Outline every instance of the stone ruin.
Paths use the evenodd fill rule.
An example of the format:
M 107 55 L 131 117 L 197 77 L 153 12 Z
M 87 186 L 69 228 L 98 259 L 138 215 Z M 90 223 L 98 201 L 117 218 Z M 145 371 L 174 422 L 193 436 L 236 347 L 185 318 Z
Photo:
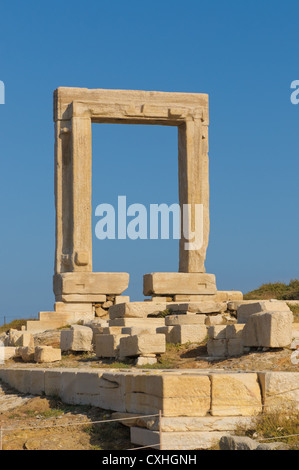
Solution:
M 208 336 L 208 356 L 221 357 L 240 355 L 250 347 L 283 347 L 292 341 L 292 315 L 286 303 L 275 303 L 250 307 L 254 301 L 244 301 L 241 291 L 217 291 L 215 275 L 205 273 L 205 261 L 209 238 L 209 172 L 208 139 L 209 114 L 208 95 L 204 94 L 70 88 L 58 88 L 54 93 L 55 151 L 56 243 L 54 284 L 55 307 L 53 312 L 40 312 L 38 321 L 27 321 L 27 331 L 33 333 L 80 322 L 83 326 L 63 333 L 62 350 L 81 350 L 74 346 L 82 340 L 84 325 L 93 328 L 93 336 L 86 332 L 89 348 L 92 341 L 98 357 L 137 357 L 137 364 L 154 363 L 157 355 L 165 351 L 165 342 L 177 343 L 201 342 Z M 195 211 L 188 212 L 189 226 L 201 231 L 197 234 L 202 243 L 197 249 L 187 250 L 182 218 L 181 236 L 179 250 L 179 273 L 149 273 L 144 275 L 144 296 L 152 298 L 142 302 L 131 302 L 129 297 L 122 295 L 129 285 L 129 273 L 92 272 L 92 210 L 91 206 L 92 178 L 92 123 L 113 123 L 176 126 L 178 130 L 178 152 L 179 202 L 181 209 L 188 203 L 192 208 L 197 203 L 203 207 L 203 228 L 195 223 Z M 247 326 L 243 328 L 250 315 L 243 321 L 242 308 L 254 313 Z
M 94 90 L 75 88 L 58 88 L 54 93 L 55 155 L 56 246 L 54 283 L 55 307 L 54 312 L 40 312 L 39 323 L 28 322 L 28 330 L 46 329 L 51 324 L 55 327 L 63 323 L 74 323 L 80 320 L 89 320 L 93 318 L 95 311 L 104 315 L 110 306 L 130 301 L 127 297 L 121 295 L 129 286 L 129 273 L 93 273 L 92 268 L 92 220 L 91 205 L 92 163 L 91 127 L 92 123 L 114 123 L 177 126 L 178 132 L 179 205 L 182 209 L 186 203 L 193 207 L 196 203 L 203 206 L 203 227 L 198 228 L 194 221 L 195 213 L 191 211 L 189 217 L 189 225 L 203 231 L 197 236 L 203 240 L 201 246 L 194 250 L 186 250 L 183 228 L 179 251 L 179 273 L 152 273 L 144 275 L 144 296 L 152 296 L 152 301 L 164 304 L 168 302 L 196 302 L 224 300 L 242 300 L 242 293 L 217 292 L 215 275 L 205 273 L 205 261 L 209 235 L 209 179 L 208 134 L 209 117 L 208 98 L 207 94 L 177 93 L 116 90 Z
M 299 329 L 295 329 L 292 312 L 284 301 L 245 301 L 240 291 L 217 291 L 215 276 L 204 271 L 209 235 L 208 117 L 208 96 L 203 94 L 170 93 L 116 90 L 93 90 L 74 88 L 58 88 L 54 94 L 55 149 L 56 245 L 56 255 L 54 281 L 55 306 L 53 312 L 40 312 L 38 321 L 28 321 L 24 331 L 11 331 L 0 336 L 5 358 L 19 357 L 25 362 L 47 363 L 60 361 L 62 352 L 94 352 L 98 358 L 134 359 L 137 367 L 156 363 L 157 357 L 165 352 L 166 343 L 200 343 L 207 340 L 207 361 L 241 355 L 253 348 L 292 348 L 292 338 L 299 338 Z M 81 369 L 47 368 L 0 368 L 0 378 L 22 393 L 57 395 L 66 403 L 97 406 L 116 412 L 115 416 L 131 428 L 131 443 L 169 449 L 187 449 L 210 448 L 235 430 L 238 425 L 250 426 L 253 415 L 283 406 L 298 406 L 299 372 L 230 372 L 218 370 L 143 370 L 139 368 L 123 371 L 99 369 Z M 91 180 L 91 123 L 153 124 L 178 126 L 179 204 L 203 204 L 203 243 L 200 249 L 188 251 L 184 249 L 185 237 L 180 240 L 179 273 L 150 273 L 144 275 L 144 295 L 152 298 L 143 302 L 133 302 L 123 294 L 129 285 L 129 273 L 92 273 Z M 60 349 L 35 344 L 33 334 L 61 327 Z M 158 418 L 148 420 L 139 416 L 159 412 L 163 414 L 159 425 Z M 196 227 L 191 211 L 191 226 Z

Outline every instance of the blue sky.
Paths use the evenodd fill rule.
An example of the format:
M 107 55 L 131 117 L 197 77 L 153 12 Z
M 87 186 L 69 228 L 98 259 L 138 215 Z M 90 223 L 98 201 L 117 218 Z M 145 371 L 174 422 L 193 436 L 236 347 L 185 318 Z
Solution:
M 1 213 L 0 252 L 1 260 L 0 283 L 0 317 L 36 317 L 39 310 L 53 310 L 52 278 L 54 266 L 55 212 L 54 203 L 54 137 L 52 117 L 52 91 L 59 86 L 208 93 L 210 97 L 210 152 L 211 230 L 206 266 L 208 272 L 215 273 L 219 289 L 251 290 L 264 282 L 289 280 L 299 276 L 298 232 L 299 224 L 297 213 L 299 194 L 298 127 L 299 107 L 290 103 L 290 83 L 299 78 L 297 51 L 299 40 L 298 18 L 299 8 L 297 1 L 241 1 L 159 0 L 59 1 L 44 2 L 0 1 L 0 78 L 6 86 L 6 104 L 0 106 L 0 179 Z M 172 203 L 178 201 L 177 174 L 177 137 L 175 128 L 145 126 L 93 125 L 93 209 L 102 202 L 115 203 L 118 195 L 126 195 L 129 203 Z M 128 293 L 134 299 L 142 299 L 142 274 L 155 271 L 176 271 L 178 267 L 178 241 L 99 241 L 94 237 L 94 271 L 130 271 L 131 281 Z M 97 220 L 93 214 L 93 228 Z

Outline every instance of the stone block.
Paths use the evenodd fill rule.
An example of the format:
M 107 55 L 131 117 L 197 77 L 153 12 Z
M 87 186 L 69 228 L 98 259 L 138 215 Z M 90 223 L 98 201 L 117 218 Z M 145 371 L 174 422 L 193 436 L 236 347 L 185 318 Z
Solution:
M 164 334 L 166 339 L 166 343 L 174 343 L 175 345 L 175 336 L 173 332 L 174 332 L 174 326 L 166 326 L 162 327 L 158 327 L 156 330 L 156 333 L 159 334 Z
M 62 370 L 60 369 L 49 369 L 44 371 L 44 377 L 45 395 L 49 397 L 59 396 L 61 395 L 62 385 Z
M 56 313 L 80 313 L 89 315 L 93 315 L 93 305 L 90 301 L 90 303 L 74 303 L 56 302 L 54 308 Z
M 26 326 L 27 331 L 32 332 L 30 333 L 35 334 L 50 330 L 56 329 L 62 327 L 66 325 L 65 321 L 58 320 L 52 321 L 37 321 L 32 320 L 34 321 L 27 321 Z
M 123 329 L 123 327 L 104 327 L 103 330 L 102 334 L 107 335 L 119 335 L 123 333 Z M 130 334 L 128 333 L 124 333 L 125 334 Z
M 211 400 L 211 410 L 212 416 L 252 416 L 262 411 L 262 398 L 257 373 L 211 373 L 211 385 L 212 389 Z
M 93 328 L 98 327 L 102 327 L 104 328 L 109 326 L 109 321 L 104 319 L 96 318 L 95 318 L 91 321 L 89 321 L 83 322 L 83 326 L 87 326 L 93 329 Z
M 178 325 L 174 326 L 171 335 L 173 343 L 178 344 L 185 344 L 190 342 L 193 343 L 202 343 L 206 339 L 207 335 L 207 327 L 204 325 L 199 325 L 193 324 L 195 325 Z
M 61 360 L 61 350 L 59 349 L 55 349 L 50 346 L 39 346 L 35 348 L 35 354 L 34 358 L 35 362 L 40 363 L 49 363 L 56 362 Z
M 188 314 L 182 314 L 180 315 L 170 315 L 165 317 L 165 324 L 166 326 L 187 325 L 204 325 L 205 323 L 206 316 L 204 315 Z
M 229 339 L 227 343 L 227 347 L 228 355 L 229 357 L 240 356 L 244 353 L 244 349 L 243 340 L 238 338 L 233 338 L 235 339 Z
M 103 373 L 100 378 L 99 382 L 98 391 L 98 400 L 99 398 L 98 406 L 103 409 L 107 410 L 111 410 L 121 412 L 127 411 L 126 406 L 126 387 L 127 377 L 125 373 L 119 372 L 111 372 L 107 373 Z
M 61 386 L 60 395 L 59 395 L 63 403 L 74 405 L 76 404 L 76 386 L 78 381 L 77 378 L 78 374 L 76 369 L 72 369 L 66 370 L 67 369 L 62 369 L 61 376 Z
M 203 432 L 210 432 L 219 431 L 230 432 L 235 430 L 240 426 L 246 429 L 253 425 L 253 419 L 250 417 L 241 417 L 239 416 L 235 417 L 231 416 L 227 417 L 218 417 L 206 416 L 204 417 L 162 417 L 162 422 L 161 427 L 163 432 L 192 432 L 196 431 Z M 155 422 L 151 427 L 151 422 L 145 424 L 149 429 L 159 431 L 159 423 Z
M 184 294 L 186 295 L 174 295 L 173 297 L 173 301 L 177 303 L 192 303 L 211 302 L 216 302 L 216 294 L 210 294 L 194 295 L 190 295 Z
M 166 350 L 166 342 L 165 335 L 161 334 L 149 335 L 151 334 L 141 334 L 143 335 L 129 336 L 120 340 L 120 356 L 123 357 L 137 356 L 147 354 L 163 354 Z
M 256 450 L 258 445 L 258 442 L 248 437 L 242 436 L 234 436 L 228 435 L 230 436 L 225 436 L 221 437 L 219 444 L 220 448 L 220 450 L 224 450 L 226 451 L 230 450 L 239 451 L 249 451 Z
M 237 310 L 237 316 L 239 324 L 245 323 L 249 320 L 250 316 L 256 313 L 271 311 L 276 311 L 274 312 L 282 311 L 280 312 L 290 311 L 289 307 L 288 307 L 286 302 L 282 301 L 274 300 L 269 300 L 267 301 L 262 301 L 240 305 Z
M 242 339 L 244 326 L 243 324 L 235 324 L 231 325 L 227 325 L 225 330 L 226 334 L 226 339 Z
M 34 362 L 35 358 L 35 347 L 20 347 L 17 352 L 19 357 L 21 357 L 22 361 L 26 363 L 29 362 Z
M 163 432 L 161 440 L 161 449 L 165 451 L 168 450 L 185 450 L 190 451 L 195 449 L 200 450 L 207 450 L 217 446 L 221 437 L 227 433 L 223 432 L 219 432 L 215 431 L 207 432 L 192 432 Z
M 126 411 L 130 413 L 147 414 L 158 413 L 161 409 L 163 416 L 205 416 L 208 412 L 210 408 L 210 380 L 208 375 L 200 374 L 189 374 L 173 373 L 170 371 L 165 374 L 160 374 L 156 372 L 155 375 L 142 374 L 130 375 L 126 377 L 126 393 L 125 397 Z
M 44 369 L 45 389 L 45 394 L 48 396 L 60 397 L 63 403 L 72 404 L 76 404 L 76 393 L 77 373 L 77 369 L 54 368 L 56 369 Z
M 7 383 L 13 388 L 22 393 L 28 394 L 30 391 L 30 375 L 27 370 L 21 369 L 12 369 L 8 370 Z
M 100 318 L 107 319 L 109 318 L 109 312 L 103 308 L 102 307 L 101 305 L 97 305 L 95 308 L 95 314 L 96 318 Z
M 210 416 L 198 417 L 185 417 L 162 417 L 161 422 L 161 431 L 166 433 L 175 432 L 185 433 L 188 432 L 234 432 L 240 425 L 244 429 L 250 429 L 254 423 L 254 418 L 237 416 L 233 417 L 214 417 Z M 123 419 L 122 424 L 129 427 L 135 427 L 144 428 L 153 431 L 159 431 L 159 417 L 142 418 L 138 414 L 126 413 L 113 413 L 112 418 L 115 419 Z
M 93 372 L 91 371 L 81 372 L 76 376 L 75 403 L 79 405 L 90 405 L 95 407 L 99 406 L 99 395 L 100 381 L 103 373 Z
M 216 296 L 216 300 L 219 302 L 240 301 L 244 300 L 243 299 L 243 293 L 239 291 L 217 291 Z
M 169 298 L 160 296 L 154 296 L 150 299 L 147 299 L 146 301 L 158 303 L 167 303 L 167 302 Z
M 154 327 L 150 327 L 147 326 L 143 327 L 127 327 L 121 328 L 121 333 L 124 334 L 128 335 L 133 336 L 144 334 L 148 334 L 152 335 L 156 334 L 156 328 Z
M 9 331 L 7 342 L 9 343 L 6 345 L 13 347 L 24 347 L 28 346 L 33 347 L 34 345 L 34 341 L 33 336 L 30 332 L 14 330 L 13 329 Z
M 62 351 L 67 351 L 88 352 L 92 350 L 93 330 L 89 327 L 77 325 L 73 325 L 70 330 L 62 330 L 61 335 L 60 346 Z
M 160 437 L 159 432 L 155 431 L 151 431 L 137 427 L 131 427 L 130 432 L 130 439 L 132 444 L 143 447 L 151 447 L 157 450 L 160 449 Z
M 100 294 L 63 294 L 59 295 L 55 295 L 55 298 L 57 302 L 71 303 L 80 303 L 84 304 L 89 303 L 97 304 L 98 303 L 105 302 L 106 298 L 106 295 Z
M 135 365 L 138 366 L 153 365 L 157 363 L 157 361 L 156 357 L 151 357 L 139 356 L 136 360 Z
M 233 300 L 227 302 L 227 308 L 229 311 L 236 312 L 241 305 L 246 305 L 256 303 L 259 301 L 257 300 Z
M 293 314 L 289 311 L 279 311 L 275 312 L 256 313 L 251 315 L 250 316 L 243 330 L 243 335 L 244 345 L 250 347 L 265 347 L 280 348 L 289 346 L 292 341 L 292 330 Z
M 109 322 L 109 326 L 112 327 L 158 327 L 165 326 L 165 319 L 163 318 L 117 318 L 119 319 L 111 320 Z
M 166 308 L 166 303 L 146 302 L 131 302 L 129 303 L 125 303 L 112 306 L 109 310 L 109 316 L 111 320 L 123 318 L 146 318 L 150 315 L 156 315 L 165 310 Z
M 217 290 L 215 276 L 211 274 L 201 273 L 184 273 L 153 273 L 144 275 L 144 288 L 143 292 L 145 296 L 160 295 L 169 295 L 212 294 L 216 294 Z
M 64 312 L 44 311 L 39 313 L 39 321 L 44 322 L 59 322 L 62 326 L 66 325 L 75 324 L 81 321 L 92 321 L 94 318 L 94 313 L 72 312 Z
M 226 323 L 225 319 L 223 315 L 208 315 L 206 319 L 206 324 L 207 326 L 222 325 Z
M 130 297 L 128 296 L 115 296 L 114 304 L 117 305 L 123 303 L 129 303 L 130 301 Z
M 129 273 L 103 273 L 81 272 L 70 272 L 66 273 L 56 274 L 53 279 L 54 290 L 55 296 L 68 295 L 106 295 L 111 294 L 120 295 L 128 288 L 129 280 Z
M 107 330 L 107 328 L 99 327 L 93 327 L 92 330 L 93 334 L 92 341 L 93 346 L 95 344 L 96 336 L 99 335 L 105 334 L 104 331 L 105 330 Z
M 110 334 L 106 335 L 105 334 L 101 335 L 97 335 L 95 341 L 96 357 L 111 358 L 119 356 L 119 351 L 121 337 L 126 339 L 127 335 L 121 334 Z
M 45 370 L 33 369 L 30 372 L 30 393 L 34 395 L 43 395 L 45 392 Z
M 209 339 L 208 343 L 207 344 L 207 348 L 208 356 L 215 357 L 225 357 L 228 355 L 227 346 L 227 340 L 223 339 Z
M 225 325 L 214 325 L 216 326 L 212 326 L 208 327 L 208 335 L 210 339 L 216 339 L 218 340 L 223 339 L 221 340 L 226 339 L 226 332 L 227 326 Z
M 199 302 L 177 303 L 168 303 L 166 307 L 174 313 L 178 313 L 187 314 L 185 313 L 194 314 L 200 314 L 223 313 L 226 309 L 226 303 L 206 302 Z
M 161 444 L 160 441 L 160 437 L 159 432 L 140 428 L 138 427 L 131 427 L 130 431 L 131 433 L 131 442 L 136 445 L 143 446 L 148 446 L 155 449 L 168 450 L 192 450 L 196 449 L 201 450 L 205 450 L 217 445 L 220 439 L 223 435 L 223 432 L 163 432 L 161 436 Z
M 261 386 L 265 412 L 270 411 L 269 412 L 282 409 L 299 410 L 299 372 L 275 372 L 270 371 L 268 372 L 262 372 L 258 373 Z
M 16 356 L 16 348 L 14 347 L 8 346 L 4 346 L 4 347 L 0 345 L 0 365 L 2 361 L 6 361 Z
M 292 335 L 293 339 L 297 339 L 298 338 L 299 340 L 299 323 L 293 323 L 292 328 Z

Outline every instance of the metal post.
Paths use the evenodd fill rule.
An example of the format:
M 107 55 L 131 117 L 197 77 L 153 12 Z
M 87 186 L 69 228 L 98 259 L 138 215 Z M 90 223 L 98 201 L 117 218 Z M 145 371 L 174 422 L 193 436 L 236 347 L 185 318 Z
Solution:
M 159 449 L 162 450 L 162 412 L 160 409 L 159 414 L 159 437 L 160 445 Z

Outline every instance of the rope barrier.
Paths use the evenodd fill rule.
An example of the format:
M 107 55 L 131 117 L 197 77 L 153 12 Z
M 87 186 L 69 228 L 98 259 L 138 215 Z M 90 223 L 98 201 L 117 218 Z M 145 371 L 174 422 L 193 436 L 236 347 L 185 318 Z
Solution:
M 47 429 L 47 428 L 60 427 L 82 426 L 89 425 L 100 424 L 116 422 L 120 422 L 139 419 L 143 419 L 151 417 L 159 417 L 159 414 L 155 414 L 153 415 L 146 415 L 136 416 L 128 418 L 120 418 L 108 420 L 94 421 L 89 421 L 72 423 L 64 424 L 59 424 L 42 426 L 20 427 L 2 428 L 2 431 L 30 430 Z
M 122 423 L 124 421 L 128 421 L 133 420 L 150 418 L 155 417 L 159 417 L 159 444 L 155 444 L 126 449 L 127 451 L 131 451 L 144 449 L 158 447 L 161 449 L 162 427 L 162 420 L 163 416 L 160 410 L 159 414 L 155 414 L 135 416 L 126 418 L 114 418 L 106 420 L 90 421 L 79 422 L 64 424 L 55 424 L 43 426 L 19 427 L 9 427 L 7 428 L 0 426 L 0 450 L 3 450 L 3 438 L 5 432 L 24 431 L 28 430 L 33 431 L 42 429 L 57 428 L 57 427 L 64 428 L 78 426 L 91 426 L 97 424 L 104 424 L 116 422 Z M 262 442 L 297 437 L 299 436 L 299 434 L 292 434 L 290 435 L 280 436 L 269 438 L 265 438 L 257 439 L 258 442 Z M 217 411 L 221 411 L 221 409 L 217 408 Z
M 291 434 L 293 435 L 279 436 L 280 437 L 264 438 L 258 439 L 258 442 L 273 440 L 289 438 L 294 437 L 298 437 L 299 435 L 299 434 Z

